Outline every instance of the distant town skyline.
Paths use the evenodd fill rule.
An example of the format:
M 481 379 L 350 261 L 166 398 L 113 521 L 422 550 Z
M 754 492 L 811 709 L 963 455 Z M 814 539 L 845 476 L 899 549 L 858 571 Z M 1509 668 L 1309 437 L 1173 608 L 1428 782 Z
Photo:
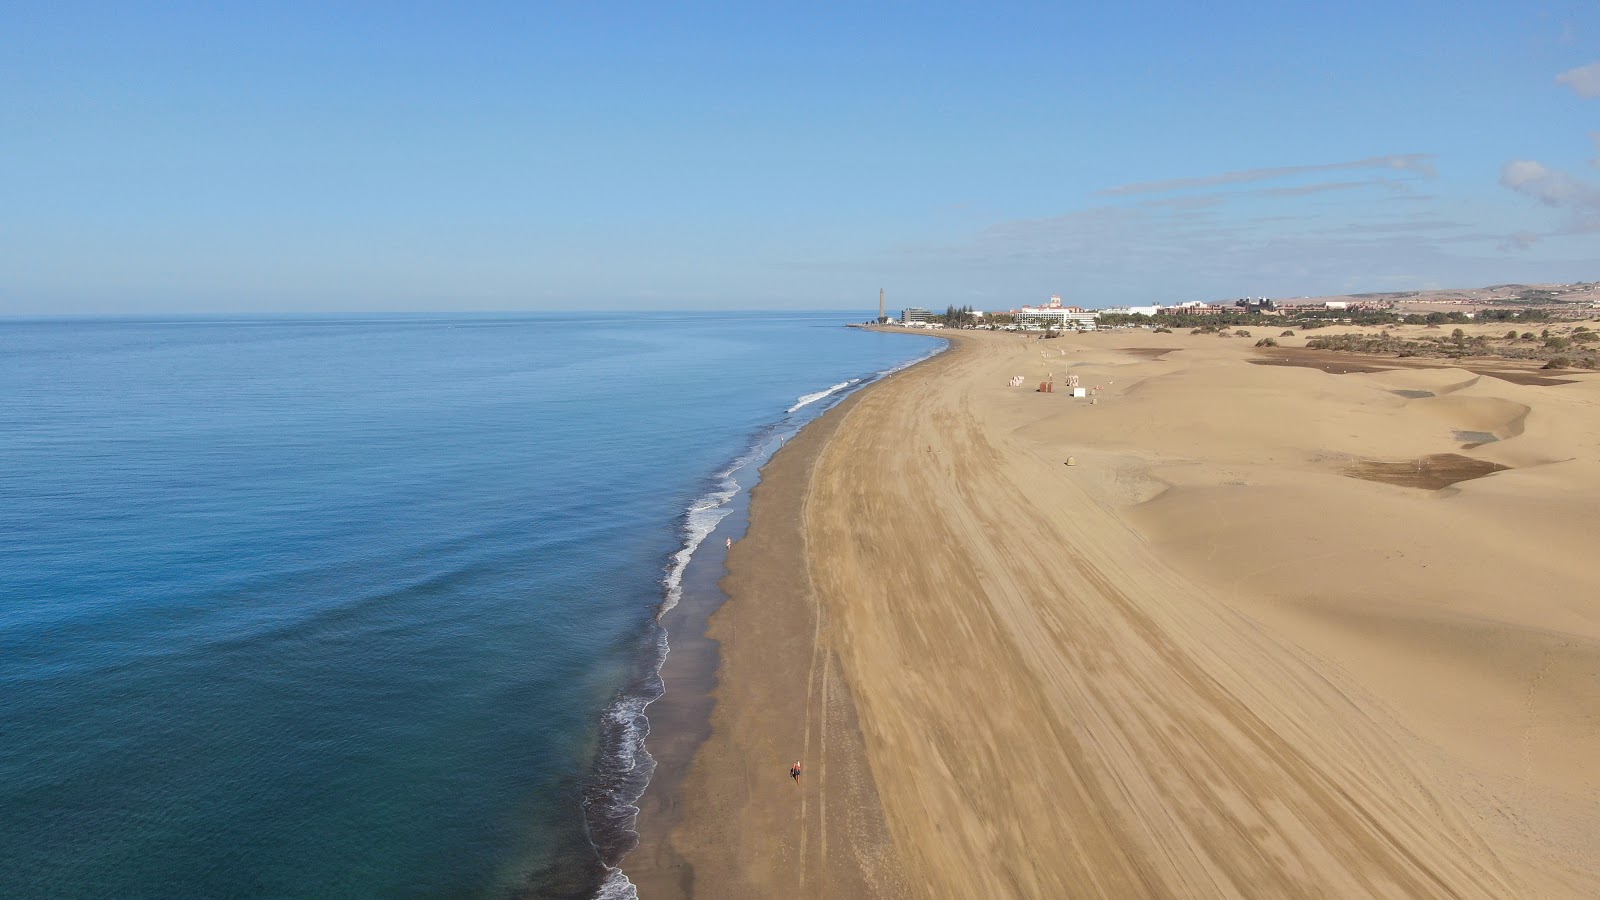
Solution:
M 0 30 L 0 101 L 7 139 L 0 195 L 0 315 L 542 310 L 624 303 L 639 309 L 870 309 L 881 287 L 890 306 L 1007 308 L 1056 294 L 1085 307 L 1247 296 L 1282 297 L 1600 279 L 1600 8 L 1582 2 L 1357 4 L 1316 7 L 1150 3 L 1101 9 L 1018 3 L 938 9 L 829 3 L 800 9 L 471 6 L 364 9 L 290 2 L 265 9 L 18 3 Z

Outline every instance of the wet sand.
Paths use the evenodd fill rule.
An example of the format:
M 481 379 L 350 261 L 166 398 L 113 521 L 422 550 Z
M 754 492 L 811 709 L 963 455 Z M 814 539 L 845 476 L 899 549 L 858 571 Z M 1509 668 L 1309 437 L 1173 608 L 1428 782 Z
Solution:
M 640 806 L 640 847 L 622 864 L 642 898 L 812 896 L 825 887 L 840 896 L 893 897 L 905 895 L 871 776 L 851 698 L 828 642 L 831 632 L 810 588 L 800 519 L 817 456 L 859 398 L 857 393 L 803 429 L 767 462 L 751 495 L 748 529 L 727 554 L 729 574 L 720 585 L 730 598 L 716 613 L 704 638 L 717 665 L 711 736 L 699 742 L 691 763 L 678 760 L 684 741 L 702 737 L 693 699 L 684 718 L 651 712 L 653 754 L 659 740 L 672 746 Z M 674 656 L 696 622 L 669 613 Z M 698 672 L 707 650 L 696 645 L 693 661 L 678 656 L 683 669 Z M 828 853 L 825 837 L 829 827 L 852 847 Z M 804 759 L 806 771 L 797 783 L 786 774 L 794 759 Z
M 958 348 L 865 391 L 808 428 L 768 465 L 753 501 L 751 533 L 730 554 L 729 601 L 710 621 L 722 653 L 711 729 L 682 784 L 679 819 L 662 838 L 671 866 L 624 864 L 646 897 L 1600 896 L 1600 581 L 1588 560 L 1588 537 L 1600 523 L 1600 376 L 1576 374 L 1569 384 L 1521 384 L 1456 368 L 1409 366 L 1340 375 L 1302 365 L 1260 366 L 1246 342 L 1132 332 L 1032 342 L 1012 335 L 956 335 Z M 1095 403 L 1005 385 L 1071 370 L 1102 389 Z M 808 763 L 798 786 L 785 775 L 795 757 Z M 1496 438 L 1464 449 L 1459 433 Z M 1403 478 L 1421 460 L 1431 479 Z

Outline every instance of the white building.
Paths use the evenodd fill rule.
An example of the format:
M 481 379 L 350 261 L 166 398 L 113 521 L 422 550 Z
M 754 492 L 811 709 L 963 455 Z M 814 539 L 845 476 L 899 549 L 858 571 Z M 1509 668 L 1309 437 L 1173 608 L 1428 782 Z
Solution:
M 901 316 L 902 324 L 925 323 L 931 322 L 935 314 L 929 310 L 922 308 L 913 308 L 902 309 Z
M 1068 329 L 1091 330 L 1095 328 L 1099 312 L 1076 307 L 1055 305 L 1057 306 L 1035 307 L 1023 306 L 1017 313 L 1016 318 L 1017 324 L 1024 326 L 1043 327 L 1055 327 L 1064 330 Z M 1052 298 L 1058 304 L 1060 298 Z
M 1153 306 L 1119 307 L 1102 309 L 1099 313 L 1111 315 L 1135 315 L 1151 317 L 1159 314 L 1161 307 L 1152 305 Z

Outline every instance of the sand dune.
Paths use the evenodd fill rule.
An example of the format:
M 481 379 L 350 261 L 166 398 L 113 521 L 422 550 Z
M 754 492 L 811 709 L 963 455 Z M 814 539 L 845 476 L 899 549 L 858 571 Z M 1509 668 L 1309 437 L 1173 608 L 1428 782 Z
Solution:
M 689 815 L 672 840 L 694 871 L 694 893 L 716 896 L 909 895 L 939 897 L 1600 896 L 1600 583 L 1586 549 L 1600 516 L 1600 375 L 1557 386 L 1523 385 L 1447 367 L 1333 374 L 1306 367 L 1252 365 L 1247 341 L 1142 333 L 1028 341 L 1015 336 L 962 335 L 957 350 L 860 395 L 791 476 L 804 482 L 803 515 L 789 520 L 805 571 L 762 582 L 763 557 L 734 555 L 733 599 L 714 625 L 726 652 L 714 734 L 684 793 Z M 1365 478 L 1362 462 L 1401 465 L 1447 455 L 1500 470 L 1446 485 Z M 1008 376 L 1072 372 L 1101 389 L 1097 403 L 1006 387 Z M 801 751 L 817 757 L 800 791 L 773 772 Z M 786 645 L 809 676 L 764 667 Z M 787 645 L 763 630 L 763 617 L 789 622 Z M 732 792 L 718 770 L 737 764 L 747 773 Z M 822 734 L 846 748 L 815 756 Z

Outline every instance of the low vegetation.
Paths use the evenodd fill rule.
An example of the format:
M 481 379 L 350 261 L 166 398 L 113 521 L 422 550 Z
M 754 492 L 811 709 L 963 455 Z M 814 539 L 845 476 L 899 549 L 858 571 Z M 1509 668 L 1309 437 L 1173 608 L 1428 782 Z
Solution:
M 1447 334 L 1424 334 L 1414 338 L 1396 336 L 1387 331 L 1376 334 L 1351 333 L 1311 337 L 1305 342 L 1308 349 L 1406 357 L 1427 357 L 1456 359 L 1485 357 L 1545 361 L 1545 368 L 1561 369 L 1566 368 L 1600 369 L 1600 348 L 1585 346 L 1600 339 L 1600 334 L 1591 339 L 1585 335 L 1596 335 L 1591 331 L 1577 332 L 1575 328 L 1568 334 L 1559 334 L 1547 329 L 1541 334 L 1508 332 L 1504 336 L 1468 335 L 1458 327 Z
M 1217 329 L 1254 325 L 1288 325 L 1300 329 L 1313 329 L 1340 324 L 1357 326 L 1466 324 L 1472 322 L 1545 323 L 1555 321 L 1557 317 L 1546 309 L 1532 307 L 1480 309 L 1470 316 L 1464 311 L 1437 312 L 1401 315 L 1389 310 L 1332 310 L 1313 308 L 1282 310 L 1271 314 L 1232 309 L 1218 313 L 1199 314 L 1172 312 L 1150 317 L 1131 314 L 1102 314 L 1098 320 L 1100 325 L 1108 327 L 1123 325 L 1154 325 L 1171 328 L 1207 329 L 1198 333 L 1214 333 Z

